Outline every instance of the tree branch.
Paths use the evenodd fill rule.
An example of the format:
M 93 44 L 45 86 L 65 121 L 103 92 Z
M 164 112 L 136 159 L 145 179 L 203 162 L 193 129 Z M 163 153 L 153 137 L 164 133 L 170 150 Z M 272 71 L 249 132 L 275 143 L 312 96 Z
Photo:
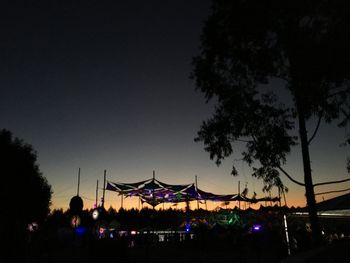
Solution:
M 301 186 L 305 186 L 305 184 L 298 181 L 292 178 L 282 167 L 278 166 L 277 168 L 285 174 L 288 178 L 289 179 L 296 184 L 300 185 Z
M 321 121 L 323 114 L 323 109 L 320 113 L 316 127 L 312 135 L 309 139 L 308 141 L 308 145 L 310 145 L 311 142 L 314 138 L 315 137 L 320 126 Z
M 297 184 L 301 186 L 305 186 L 305 184 L 298 181 L 294 179 L 280 166 L 276 167 L 284 174 L 286 175 L 288 179 L 289 179 L 296 184 Z M 251 135 L 254 142 L 256 143 L 256 139 L 254 135 L 253 134 Z
M 251 136 L 253 140 L 254 143 L 257 143 L 257 140 L 254 134 L 251 134 Z
M 327 182 L 317 183 L 313 185 L 314 187 L 324 185 L 333 184 L 345 182 L 350 181 L 350 178 L 346 179 L 337 181 L 331 181 Z

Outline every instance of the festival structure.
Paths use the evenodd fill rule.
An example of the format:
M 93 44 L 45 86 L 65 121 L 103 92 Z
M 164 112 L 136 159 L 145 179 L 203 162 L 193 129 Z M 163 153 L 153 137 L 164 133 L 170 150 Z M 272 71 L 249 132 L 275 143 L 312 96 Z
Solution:
M 135 183 L 119 183 L 108 181 L 107 182 L 106 190 L 117 192 L 122 198 L 129 197 L 140 197 L 141 202 L 150 204 L 153 208 L 154 207 L 162 203 L 176 203 L 194 201 L 210 201 L 223 202 L 240 201 L 254 203 L 265 201 L 276 202 L 281 201 L 279 197 L 248 198 L 244 193 L 232 194 L 223 195 L 210 193 L 199 189 L 196 183 L 179 185 L 172 185 L 156 180 L 153 173 L 153 178 Z

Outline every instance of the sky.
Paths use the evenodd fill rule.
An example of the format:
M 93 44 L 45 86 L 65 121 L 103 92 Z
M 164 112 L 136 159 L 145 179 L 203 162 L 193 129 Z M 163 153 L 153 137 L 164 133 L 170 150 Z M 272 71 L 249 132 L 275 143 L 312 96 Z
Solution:
M 4 128 L 33 146 L 37 153 L 40 169 L 53 189 L 52 208 L 68 208 L 70 199 L 77 193 L 77 179 L 79 167 L 81 171 L 80 195 L 84 201 L 84 208 L 93 208 L 96 184 L 99 179 L 99 201 L 102 193 L 103 174 L 106 169 L 107 179 L 114 182 L 135 182 L 151 178 L 154 170 L 157 179 L 170 184 L 182 184 L 193 183 L 197 174 L 199 189 L 215 193 L 237 193 L 239 181 L 242 188 L 248 186 L 250 196 L 255 191 L 259 198 L 266 195 L 261 191 L 262 183 L 250 176 L 251 169 L 240 161 L 232 160 L 241 158 L 238 154 L 224 161 L 218 168 L 203 148 L 203 144 L 193 142 L 201 123 L 213 114 L 213 103 L 206 104 L 203 94 L 195 90 L 195 83 L 190 77 L 193 57 L 199 54 L 200 36 L 204 21 L 209 14 L 210 0 L 94 1 L 82 1 L 28 1 L 20 4 L 12 2 L 2 5 L 0 19 L 1 36 L 0 41 L 0 129 Z M 339 130 L 324 124 L 310 149 L 315 182 L 348 178 L 345 165 L 348 148 L 339 146 L 347 131 Z M 304 189 L 282 176 L 283 181 L 289 189 L 287 196 L 288 205 L 305 206 Z M 300 148 L 296 147 L 289 157 L 285 168 L 298 180 L 303 181 Z M 106 191 L 106 207 L 120 208 L 120 197 L 115 193 Z M 350 188 L 350 183 L 319 188 L 315 192 Z M 124 207 L 138 207 L 137 200 L 125 199 Z M 234 162 L 240 175 L 233 178 L 230 174 Z M 321 195 L 316 200 L 327 199 L 335 195 Z M 215 208 L 221 204 L 211 203 L 208 208 Z M 310 129 L 316 124 L 310 123 Z M 270 85 L 280 85 L 276 82 Z

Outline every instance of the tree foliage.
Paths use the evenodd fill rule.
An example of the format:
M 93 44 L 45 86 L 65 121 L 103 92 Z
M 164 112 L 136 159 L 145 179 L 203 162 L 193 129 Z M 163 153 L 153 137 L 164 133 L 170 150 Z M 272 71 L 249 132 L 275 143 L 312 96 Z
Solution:
M 37 156 L 31 145 L 25 143 L 21 140 L 17 138 L 14 138 L 11 132 L 7 130 L 0 130 L 0 158 L 1 162 L 0 171 L 2 177 L 3 187 L 2 194 L 5 205 L 4 210 L 8 216 L 12 218 L 11 221 L 18 219 L 25 224 L 37 221 L 41 221 L 48 215 L 51 198 L 51 187 L 48 183 L 45 177 L 42 176 L 37 163 Z
M 350 172 L 350 157 L 348 157 L 347 160 L 347 168 L 349 174 Z M 350 135 L 349 135 L 347 140 L 347 144 L 350 145 Z
M 348 36 L 350 32 L 350 4 L 346 1 L 315 0 L 301 1 L 289 0 L 285 1 L 271 0 L 266 1 L 252 0 L 238 0 L 232 1 L 214 0 L 211 13 L 204 27 L 201 40 L 201 53 L 193 60 L 194 68 L 192 75 L 196 82 L 196 87 L 204 93 L 208 101 L 213 98 L 217 101 L 214 116 L 202 124 L 196 140 L 203 142 L 212 159 L 218 164 L 224 159 L 234 153 L 236 143 L 245 144 L 245 150 L 241 153 L 244 159 L 253 169 L 253 175 L 264 180 L 266 189 L 281 183 L 280 173 L 289 174 L 282 168 L 292 147 L 301 144 L 304 168 L 304 183 L 296 182 L 305 185 L 309 211 L 315 218 L 316 214 L 309 151 L 309 145 L 317 133 L 321 122 L 336 122 L 339 127 L 346 127 L 350 120 L 350 40 Z M 308 131 L 306 121 L 316 122 L 315 128 Z M 279 86 L 269 84 L 278 79 Z M 238 174 L 233 165 L 232 175 Z
M 206 149 L 217 164 L 233 153 L 233 142 L 245 142 L 246 150 L 242 154 L 245 161 L 252 166 L 257 159 L 259 168 L 255 167 L 254 175 L 270 183 L 271 178 L 277 178 L 280 172 L 275 168 L 285 164 L 287 155 L 298 142 L 295 130 L 298 126 L 298 104 L 302 106 L 306 121 L 314 117 L 330 122 L 337 119 L 339 126 L 344 127 L 350 120 L 349 87 L 350 59 L 350 40 L 346 37 L 350 30 L 350 21 L 345 10 L 350 10 L 347 1 L 340 1 L 333 5 L 331 1 L 276 1 L 238 0 L 236 1 L 214 1 L 211 15 L 207 21 L 202 34 L 201 54 L 194 58 L 194 68 L 193 75 L 197 86 L 209 100 L 214 96 L 217 100 L 216 112 L 213 117 L 202 124 L 197 140 L 204 142 Z M 269 90 L 268 83 L 275 78 L 281 79 L 284 86 Z M 284 103 L 282 87 L 287 90 L 294 103 Z M 235 167 L 232 174 L 236 174 Z

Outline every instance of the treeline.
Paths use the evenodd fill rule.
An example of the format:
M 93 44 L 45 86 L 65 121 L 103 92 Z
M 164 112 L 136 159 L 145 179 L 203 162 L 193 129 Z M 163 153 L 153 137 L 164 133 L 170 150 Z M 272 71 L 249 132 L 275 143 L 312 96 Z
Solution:
M 249 227 L 254 221 L 263 222 L 272 218 L 276 217 L 280 218 L 281 214 L 292 211 L 297 209 L 292 208 L 273 206 L 275 207 L 262 207 L 258 210 L 248 209 L 244 210 L 232 209 L 219 209 L 210 211 L 202 209 L 195 210 L 177 209 L 162 209 L 156 210 L 148 208 L 144 208 L 140 210 L 134 209 L 119 209 L 118 211 L 111 207 L 106 210 L 99 208 L 99 217 L 95 220 L 92 216 L 94 209 L 88 209 L 84 210 L 79 213 L 80 220 L 79 225 L 84 226 L 91 226 L 97 223 L 106 225 L 108 227 L 111 223 L 114 227 L 127 231 L 151 228 L 155 230 L 179 230 L 184 229 L 186 223 L 195 226 L 202 224 L 212 227 L 218 224 L 223 226 L 228 225 L 239 227 Z M 64 227 L 68 227 L 72 224 L 71 220 L 76 215 L 69 210 L 65 211 L 58 209 L 52 211 L 48 217 L 45 225 L 50 228 Z
M 108 210 L 99 209 L 99 215 L 97 219 L 93 219 L 93 213 L 94 209 L 84 210 L 79 214 L 81 225 L 89 226 L 90 225 L 96 224 L 96 222 L 104 223 L 107 225 L 112 223 L 117 224 L 117 226 L 124 230 L 130 230 L 141 229 L 152 225 L 158 229 L 163 229 L 171 227 L 179 227 L 186 219 L 186 212 L 178 209 L 156 210 L 145 208 L 141 210 L 133 209 L 125 210 L 127 209 L 119 209 L 118 211 L 110 207 Z M 48 217 L 46 224 L 49 228 L 51 226 L 55 228 L 60 227 L 58 226 L 65 227 L 71 226 L 71 218 L 76 215 L 69 210 L 65 211 L 60 209 L 56 210 L 53 210 Z M 202 210 L 201 213 L 206 214 L 210 212 Z

